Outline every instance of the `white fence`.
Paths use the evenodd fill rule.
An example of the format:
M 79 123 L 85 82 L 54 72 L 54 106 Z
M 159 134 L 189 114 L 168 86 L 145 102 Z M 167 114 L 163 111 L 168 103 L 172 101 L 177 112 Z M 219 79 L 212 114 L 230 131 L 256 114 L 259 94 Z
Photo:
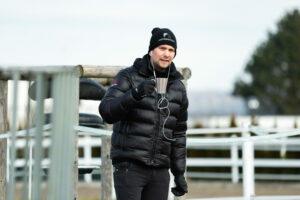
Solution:
M 187 177 L 212 178 L 231 178 L 233 183 L 237 183 L 242 177 L 244 195 L 245 199 L 253 197 L 255 193 L 254 188 L 255 178 L 270 179 L 300 180 L 300 174 L 287 175 L 261 174 L 260 175 L 254 174 L 254 167 L 300 168 L 300 159 L 276 159 L 272 158 L 264 159 L 254 158 L 254 150 L 269 150 L 280 151 L 282 156 L 288 151 L 300 151 L 300 138 L 290 136 L 300 135 L 300 129 L 295 129 L 285 130 L 275 129 L 261 130 L 257 127 L 251 128 L 238 128 L 216 129 L 189 129 L 188 134 L 187 145 L 188 149 L 217 149 L 221 150 L 225 149 L 230 150 L 230 157 L 226 158 L 187 158 L 187 167 L 231 167 L 231 173 L 227 174 L 209 173 L 205 174 L 200 172 L 187 172 Z M 82 127 L 74 127 L 81 132 L 78 143 L 78 148 L 83 150 L 83 156 L 79 158 L 79 168 L 85 168 L 96 169 L 95 172 L 99 174 L 99 169 L 101 165 L 101 157 L 92 157 L 92 148 L 101 148 L 101 140 L 99 136 L 104 135 L 110 135 L 111 131 Z M 231 133 L 233 137 L 193 137 L 193 135 L 205 134 L 207 135 L 217 133 Z M 25 139 L 18 139 L 16 143 L 16 149 L 22 149 L 25 147 Z M 16 159 L 15 163 L 15 167 L 22 167 L 26 162 L 22 159 Z M 42 144 L 47 149 L 51 144 L 50 139 L 45 138 Z M 84 181 L 90 182 L 92 179 L 91 174 L 84 174 Z M 47 158 L 42 161 L 42 165 L 46 166 L 50 164 Z M 243 152 L 243 157 L 240 158 L 238 154 L 240 148 Z M 239 175 L 239 167 L 243 167 L 243 174 Z M 256 136 L 250 137 L 250 132 L 255 133 Z M 242 133 L 242 137 L 237 137 L 236 133 Z M 284 198 L 285 199 L 293 199 L 293 196 Z M 273 131 L 273 135 L 268 133 Z M 261 199 L 257 197 L 256 199 Z
M 238 168 L 243 166 L 243 160 L 238 155 L 238 151 L 242 149 L 242 143 L 232 142 L 235 140 L 239 140 L 235 134 L 246 131 L 240 128 L 229 128 L 227 129 L 190 129 L 188 132 L 190 136 L 194 134 L 201 134 L 230 133 L 232 134 L 232 139 L 227 138 L 207 137 L 203 138 L 203 137 L 197 138 L 193 137 L 188 137 L 188 149 L 215 150 L 230 150 L 230 157 L 226 158 L 188 158 L 187 163 L 188 167 L 231 167 L 231 173 L 212 173 L 188 172 L 188 177 L 227 179 L 231 178 L 233 183 L 236 183 L 241 176 L 238 172 Z M 276 139 L 266 138 L 270 132 L 296 132 L 300 129 L 291 129 L 287 130 L 281 129 L 265 129 L 261 131 L 257 128 L 252 128 L 251 132 L 258 134 L 254 143 L 254 151 L 279 151 L 281 158 L 256 158 L 254 161 L 254 167 L 269 168 L 298 168 L 300 165 L 300 160 L 296 159 L 283 159 L 288 151 L 296 152 L 300 152 L 300 138 L 283 137 Z M 256 179 L 286 180 L 300 180 L 300 174 L 255 174 Z M 215 143 L 218 139 L 219 143 Z
M 199 126 L 212 128 L 216 127 L 221 128 L 226 128 L 231 126 L 229 125 L 233 122 L 238 125 L 243 124 L 246 126 L 250 125 L 253 121 L 261 127 L 264 128 L 274 128 L 274 127 L 282 129 L 287 129 L 300 127 L 300 116 L 298 115 L 260 115 L 256 116 L 244 115 L 233 115 L 235 116 L 225 115 L 217 116 L 211 115 L 213 116 L 207 116 L 189 117 L 188 124 L 189 127 Z
M 226 129 L 192 129 L 188 130 L 187 149 L 210 150 L 230 150 L 230 157 L 226 158 L 198 158 L 200 157 L 192 158 L 187 158 L 187 167 L 231 167 L 231 173 L 211 173 L 191 172 L 187 171 L 187 176 L 193 178 L 206 178 L 227 179 L 231 179 L 233 183 L 237 183 L 241 177 L 238 168 L 243 166 L 243 160 L 238 155 L 238 151 L 242 149 L 242 143 L 234 142 L 234 139 L 238 140 L 236 134 L 242 132 L 242 128 L 230 128 Z M 277 168 L 300 168 L 300 159 L 283 159 L 287 151 L 300 152 L 300 138 L 283 137 L 285 138 L 273 139 L 270 143 L 270 140 L 258 140 L 254 142 L 254 150 L 279 151 L 282 158 L 273 159 L 275 158 L 258 158 L 254 159 L 254 167 Z M 101 149 L 101 138 L 87 134 L 83 134 L 78 140 L 78 146 L 79 150 L 83 154 L 78 158 L 79 166 L 84 167 L 90 166 L 96 168 L 101 166 L 101 156 L 92 156 L 92 149 L 97 148 Z M 255 179 L 289 180 L 300 180 L 300 174 L 255 174 Z M 192 137 L 196 134 L 214 134 L 217 133 L 232 133 L 232 142 L 229 138 L 225 138 L 207 137 Z M 16 143 L 16 148 L 22 150 L 25 146 L 27 141 L 23 138 L 19 138 Z M 18 158 L 15 162 L 15 167 L 23 167 L 25 163 L 25 158 Z M 51 144 L 51 139 L 46 137 L 43 141 L 43 145 L 44 149 L 48 149 Z M 88 182 L 92 181 L 91 174 L 86 174 L 84 177 L 84 181 Z M 43 166 L 49 165 L 49 158 L 45 158 L 41 161 Z M 288 130 L 272 129 L 268 129 L 267 132 L 284 131 Z M 216 139 L 222 141 L 218 143 L 213 143 Z M 298 131 L 298 129 L 291 129 L 288 131 Z M 96 170 L 94 174 L 100 172 Z M 98 130 L 102 132 L 104 130 Z

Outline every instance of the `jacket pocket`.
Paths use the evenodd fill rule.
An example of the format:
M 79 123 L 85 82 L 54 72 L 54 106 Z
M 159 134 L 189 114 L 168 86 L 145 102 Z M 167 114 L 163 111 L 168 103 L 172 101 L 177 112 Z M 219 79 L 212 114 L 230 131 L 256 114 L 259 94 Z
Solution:
M 131 165 L 131 163 L 126 161 L 122 162 L 119 163 L 115 164 L 114 163 L 113 170 L 113 175 L 115 186 L 120 187 L 124 187 L 126 184 L 127 186 L 128 178 L 131 178 L 127 176 L 129 169 Z
M 131 163 L 127 161 L 122 161 L 124 162 L 120 162 L 113 165 L 113 169 L 114 173 L 125 172 L 123 171 L 128 171 L 131 165 Z

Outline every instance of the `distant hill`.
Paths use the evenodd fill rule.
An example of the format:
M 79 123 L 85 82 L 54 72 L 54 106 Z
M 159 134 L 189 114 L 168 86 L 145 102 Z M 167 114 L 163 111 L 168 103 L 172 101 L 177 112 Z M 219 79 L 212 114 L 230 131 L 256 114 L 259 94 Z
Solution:
M 237 115 L 243 115 L 248 114 L 248 111 L 246 101 L 239 97 L 235 97 L 230 94 L 224 92 L 214 91 L 205 91 L 189 92 L 188 90 L 189 105 L 188 112 L 189 110 L 189 115 L 194 117 L 198 116 L 223 115 L 229 115 L 233 113 Z

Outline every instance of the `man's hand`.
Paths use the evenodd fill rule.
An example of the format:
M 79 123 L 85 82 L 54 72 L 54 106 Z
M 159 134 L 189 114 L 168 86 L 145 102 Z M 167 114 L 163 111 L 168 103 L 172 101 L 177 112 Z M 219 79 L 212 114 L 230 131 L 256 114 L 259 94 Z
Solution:
M 171 189 L 172 193 L 176 196 L 181 196 L 188 192 L 188 188 L 187 183 L 183 174 L 175 176 L 174 182 L 175 180 L 176 187 L 174 187 Z
M 140 100 L 146 96 L 150 95 L 155 89 L 155 80 L 151 79 L 153 80 L 146 80 L 141 83 L 135 88 L 132 89 L 132 93 L 133 97 L 137 100 Z

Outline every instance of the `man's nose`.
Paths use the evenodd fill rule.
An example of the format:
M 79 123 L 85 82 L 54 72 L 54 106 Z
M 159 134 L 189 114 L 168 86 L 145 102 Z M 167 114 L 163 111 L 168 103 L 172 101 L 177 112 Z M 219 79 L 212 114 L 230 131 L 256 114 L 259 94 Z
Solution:
M 164 56 L 169 57 L 170 56 L 170 52 L 167 50 L 165 51 L 164 52 Z

